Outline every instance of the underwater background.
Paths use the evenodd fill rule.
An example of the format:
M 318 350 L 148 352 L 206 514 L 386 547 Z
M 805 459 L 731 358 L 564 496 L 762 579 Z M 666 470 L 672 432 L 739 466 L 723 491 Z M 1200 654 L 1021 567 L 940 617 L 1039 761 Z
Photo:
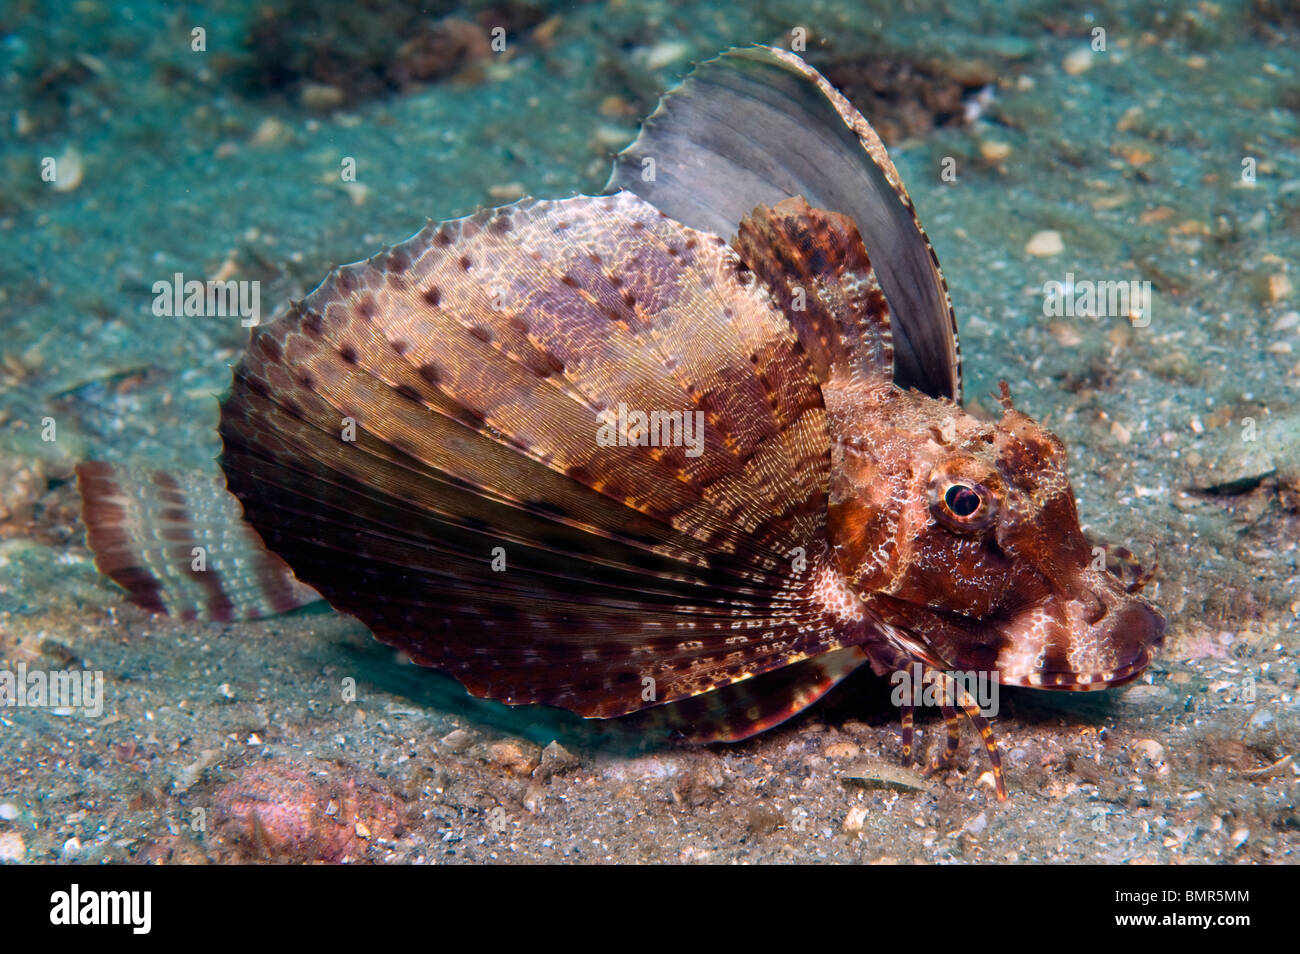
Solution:
M 213 3 L 4 0 L 0 15 L 0 668 L 103 672 L 103 711 L 0 707 L 0 862 L 398 861 L 1293 862 L 1300 843 L 1300 569 L 1300 4 L 1293 2 L 633 2 L 313 3 L 302 0 Z M 991 412 L 998 381 L 1065 442 L 1085 530 L 1160 561 L 1152 599 L 1170 619 L 1165 649 L 1141 680 L 1122 691 L 1064 697 L 1006 690 L 997 724 L 1012 800 L 994 803 L 977 739 L 966 733 L 956 771 L 926 779 L 898 767 L 898 736 L 885 682 L 861 672 L 786 726 L 742 744 L 691 750 L 624 736 L 555 711 L 473 701 L 450 679 L 403 663 L 355 621 L 322 608 L 238 625 L 189 623 L 146 615 L 96 571 L 83 539 L 72 467 L 88 458 L 218 474 L 217 404 L 249 332 L 237 318 L 156 315 L 154 286 L 175 276 L 257 281 L 266 318 L 312 289 L 334 265 L 365 258 L 434 221 L 519 199 L 602 191 L 613 156 L 690 64 L 751 42 L 801 50 L 883 134 L 943 265 L 960 326 L 968 406 Z M 1132 280 L 1152 291 L 1139 319 L 1053 313 L 1046 287 Z M 261 803 L 281 810 L 255 826 L 241 807 Z

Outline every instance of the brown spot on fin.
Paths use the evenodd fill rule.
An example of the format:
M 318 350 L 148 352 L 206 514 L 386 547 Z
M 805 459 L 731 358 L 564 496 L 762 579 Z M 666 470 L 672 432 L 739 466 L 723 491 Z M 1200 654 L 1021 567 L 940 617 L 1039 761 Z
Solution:
M 841 387 L 851 384 L 889 384 L 893 377 L 893 355 L 889 308 L 855 224 L 847 216 L 812 208 L 800 197 L 782 201 L 773 208 L 759 206 L 741 222 L 734 246 L 749 268 L 760 278 L 786 316 L 808 355 L 820 382 Z
M 824 531 L 831 451 L 820 387 L 789 324 L 726 242 L 675 223 L 629 192 L 611 196 L 522 203 L 426 229 L 401 247 L 407 266 L 400 284 L 369 263 L 350 266 L 281 318 L 257 330 L 222 410 L 223 467 L 252 524 L 305 581 L 417 662 L 450 672 L 473 693 L 514 704 L 542 702 L 605 718 L 702 693 L 865 638 L 838 625 L 816 598 L 811 580 L 829 558 Z M 628 440 L 620 409 L 691 421 L 694 440 Z M 356 311 L 363 295 L 376 304 L 366 321 Z M 304 324 L 319 314 L 319 334 Z M 438 287 L 436 306 L 423 292 Z

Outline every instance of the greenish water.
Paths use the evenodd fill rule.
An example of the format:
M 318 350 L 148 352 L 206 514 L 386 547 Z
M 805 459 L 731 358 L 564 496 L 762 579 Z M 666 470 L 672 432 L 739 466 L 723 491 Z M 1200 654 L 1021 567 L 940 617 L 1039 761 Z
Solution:
M 806 42 L 811 62 L 857 85 L 898 133 L 891 150 L 944 266 L 961 329 L 968 400 L 989 408 L 998 380 L 1067 442 L 1083 522 L 1101 537 L 1161 555 L 1157 601 L 1170 617 L 1169 651 L 1152 672 L 1179 702 L 1135 703 L 1145 732 L 1195 755 L 1203 723 L 1276 759 L 1295 751 L 1299 595 L 1296 498 L 1300 325 L 1300 16 L 1289 3 L 915 3 L 809 2 L 730 4 L 500 2 L 430 10 L 461 23 L 435 47 L 444 73 L 404 84 L 391 68 L 419 16 L 402 4 L 300 6 L 282 3 L 7 2 L 0 12 L 0 658 L 97 659 L 119 679 L 122 739 L 135 735 L 139 711 L 167 709 L 164 765 L 191 761 L 175 717 L 191 679 L 208 688 L 244 678 L 243 698 L 258 697 L 259 673 L 271 666 L 290 682 L 357 654 L 384 707 L 421 707 L 420 725 L 321 753 L 383 773 L 404 735 L 439 737 L 455 725 L 504 726 L 540 744 L 565 729 L 550 716 L 458 710 L 454 690 L 413 689 L 354 623 L 309 614 L 253 630 L 222 671 L 206 648 L 231 634 L 144 620 L 97 575 L 82 545 L 69 483 L 73 464 L 89 457 L 214 471 L 216 402 L 248 332 L 236 318 L 157 316 L 154 285 L 175 275 L 258 281 L 266 317 L 314 287 L 333 265 L 366 257 L 435 221 L 530 194 L 547 198 L 602 189 L 612 154 L 633 139 L 640 117 L 697 61 L 735 44 Z M 24 803 L 26 860 L 54 860 L 75 828 L 93 858 L 117 857 L 157 838 L 167 807 L 118 838 L 96 836 L 67 791 L 33 797 L 35 776 L 0 778 L 0 796 Z M 1043 285 L 1067 280 L 1151 282 L 1150 323 L 1046 316 Z M 1231 796 L 1259 836 L 1244 849 L 1256 860 L 1279 860 L 1294 851 L 1294 779 L 1272 791 L 1237 780 Z M 0 732 L 0 765 L 63 745 L 63 725 L 27 714 Z M 1087 859 L 1088 812 L 1063 808 L 1070 849 L 1026 843 L 1031 858 Z M 132 782 L 102 764 L 79 780 L 103 802 L 130 801 Z M 202 745 L 219 748 L 268 718 L 225 708 Z M 1253 673 L 1270 717 L 1263 722 L 1220 687 Z M 298 727 L 317 717 L 310 689 L 265 704 Z M 1215 763 L 1206 754 L 1182 759 L 1168 783 L 1194 790 Z M 1135 834 L 1107 859 L 1169 855 L 1161 837 Z M 1042 729 L 1075 704 L 1025 702 L 1026 733 Z M 1198 860 L 1223 860 L 1234 826 L 1187 849 Z M 899 853 L 937 861 L 934 846 L 909 841 Z M 501 26 L 504 49 L 468 41 Z M 1060 236 L 1059 252 L 1041 253 L 1044 231 Z M 1205 495 L 1204 488 L 1235 481 L 1240 493 Z M 604 824 L 580 815 L 564 816 L 571 829 Z M 167 767 L 148 787 L 171 791 Z M 306 730 L 284 746 L 312 747 Z

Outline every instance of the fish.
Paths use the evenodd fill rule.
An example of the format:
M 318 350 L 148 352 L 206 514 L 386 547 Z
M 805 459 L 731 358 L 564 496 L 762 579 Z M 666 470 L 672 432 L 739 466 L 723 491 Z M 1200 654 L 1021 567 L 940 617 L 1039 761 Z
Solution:
M 313 291 L 252 332 L 220 410 L 221 476 L 180 475 L 94 460 L 77 469 L 88 543 L 99 567 L 145 609 L 192 619 L 255 619 L 323 599 L 417 663 L 453 675 L 471 694 L 513 705 L 551 704 L 592 719 L 643 720 L 689 742 L 740 741 L 789 720 L 863 665 L 882 677 L 915 669 L 937 694 L 947 738 L 926 772 L 952 765 L 964 713 L 983 739 L 999 800 L 1008 792 L 990 723 L 954 674 L 984 672 L 1013 687 L 1081 691 L 1120 686 L 1142 674 L 1164 638 L 1165 618 L 1139 592 L 1151 577 L 1125 549 L 1093 545 L 1081 530 L 1062 441 L 1015 406 L 1004 382 L 992 421 L 964 410 L 956 319 L 938 260 L 894 164 L 873 128 L 829 82 L 794 53 L 756 45 L 731 50 L 700 65 L 662 101 L 621 154 L 603 194 L 520 202 L 425 226 L 409 240 L 333 272 Z M 913 702 L 900 702 L 904 762 L 914 761 Z

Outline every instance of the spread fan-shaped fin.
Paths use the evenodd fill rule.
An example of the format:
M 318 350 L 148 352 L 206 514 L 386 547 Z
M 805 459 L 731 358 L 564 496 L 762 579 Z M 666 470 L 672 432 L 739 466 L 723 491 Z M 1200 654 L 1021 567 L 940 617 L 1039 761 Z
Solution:
M 665 95 L 633 144 L 617 156 L 609 187 L 632 191 L 683 224 L 730 237 L 756 205 L 774 206 L 788 197 L 803 196 L 811 206 L 847 215 L 856 222 L 893 316 L 896 383 L 936 396 L 961 400 L 961 375 L 955 323 L 947 290 L 935 253 L 919 222 L 911 200 L 880 139 L 863 117 L 816 71 L 792 53 L 764 47 L 734 49 L 697 67 L 678 88 Z
M 445 669 L 475 693 L 511 703 L 545 702 L 591 716 L 611 716 L 696 695 L 868 638 L 864 628 L 829 616 L 817 594 L 829 586 L 824 524 L 829 473 L 829 442 L 820 388 L 789 325 L 723 239 L 681 226 L 630 193 L 515 205 L 428 228 L 383 256 L 341 269 L 288 315 L 256 331 L 222 412 L 223 468 L 251 523 L 304 581 L 419 663 Z

